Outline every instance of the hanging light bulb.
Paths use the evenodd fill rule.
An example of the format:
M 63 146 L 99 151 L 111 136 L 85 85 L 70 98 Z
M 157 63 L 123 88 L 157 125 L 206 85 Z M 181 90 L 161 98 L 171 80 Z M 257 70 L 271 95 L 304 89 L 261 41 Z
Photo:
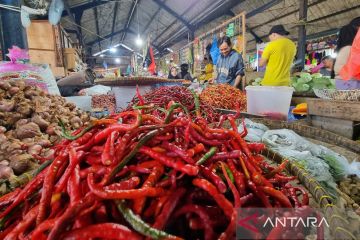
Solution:
M 111 53 L 114 53 L 118 50 L 116 48 L 112 47 L 109 49 Z
M 120 58 L 116 58 L 115 61 L 116 63 L 120 63 Z
M 136 41 L 135 42 L 137 46 L 142 46 L 143 42 L 143 41 L 140 37 L 140 35 L 138 35 Z
M 100 54 L 100 57 L 104 57 L 104 54 Z

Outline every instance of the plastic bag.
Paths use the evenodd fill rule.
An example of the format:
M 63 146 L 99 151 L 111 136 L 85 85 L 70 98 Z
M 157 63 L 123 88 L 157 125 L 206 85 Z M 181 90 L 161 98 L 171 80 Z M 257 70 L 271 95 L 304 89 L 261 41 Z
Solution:
M 97 85 L 95 86 L 81 90 L 79 94 L 88 96 L 97 95 L 101 95 L 106 94 L 111 91 L 111 87 L 109 87 L 101 85 Z
M 329 170 L 336 181 L 341 179 L 348 175 L 355 174 L 360 177 L 360 163 L 354 162 L 350 164 L 348 160 L 343 156 L 323 146 L 312 143 L 303 138 L 294 132 L 285 128 L 280 130 L 270 130 L 265 133 L 262 138 L 262 141 L 267 145 L 281 154 L 287 153 L 288 150 L 293 150 L 297 152 L 298 156 L 294 155 L 293 157 L 300 160 L 306 160 L 309 166 L 314 165 L 313 161 L 320 161 L 325 163 L 329 166 Z M 302 152 L 311 153 L 312 158 L 303 159 Z M 323 171 L 320 168 L 319 171 Z
M 63 0 L 53 0 L 50 5 L 49 12 L 49 22 L 53 25 L 57 25 L 59 22 L 61 18 L 63 10 L 64 10 L 64 5 Z
M 210 54 L 212 58 L 214 64 L 216 65 L 218 58 L 220 54 L 219 47 L 218 49 L 217 42 L 217 37 L 214 35 L 210 51 Z
M 270 130 L 265 125 L 251 121 L 250 119 L 245 119 L 245 125 L 247 129 L 248 133 L 246 137 L 245 138 L 246 141 L 255 142 L 261 142 L 262 137 L 267 130 Z M 238 131 L 241 132 L 243 132 L 243 125 L 241 122 L 238 127 Z
M 347 62 L 342 68 L 339 73 L 342 79 L 345 80 L 355 79 L 360 81 L 360 30 L 358 30 L 358 31 L 351 47 L 351 49 L 349 57 Z

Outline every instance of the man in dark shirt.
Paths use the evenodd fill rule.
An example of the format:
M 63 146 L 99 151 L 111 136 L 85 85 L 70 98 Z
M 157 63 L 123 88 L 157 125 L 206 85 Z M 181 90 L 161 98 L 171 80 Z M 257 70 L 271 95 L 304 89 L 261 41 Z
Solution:
M 244 71 L 244 63 L 241 54 L 232 49 L 232 44 L 230 38 L 226 36 L 223 37 L 218 40 L 218 45 L 221 54 L 216 64 L 215 79 L 217 83 L 227 83 L 235 87 L 240 87 L 241 81 L 245 74 Z

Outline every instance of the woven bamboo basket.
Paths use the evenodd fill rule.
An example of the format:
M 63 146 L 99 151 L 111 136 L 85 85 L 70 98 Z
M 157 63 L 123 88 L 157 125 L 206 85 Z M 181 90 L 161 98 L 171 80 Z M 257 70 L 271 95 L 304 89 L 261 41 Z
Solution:
M 297 176 L 300 182 L 312 195 L 317 203 L 318 203 L 319 207 L 323 209 L 324 215 L 328 222 L 330 226 L 330 233 L 332 239 L 358 239 L 351 230 L 348 229 L 349 223 L 345 213 L 335 205 L 335 201 L 322 187 L 319 182 L 318 182 L 308 174 L 306 170 L 305 170 L 293 163 L 289 162 L 287 169 L 291 175 Z M 285 159 L 281 155 L 269 149 L 265 149 L 261 154 L 265 156 L 270 160 L 280 163 Z

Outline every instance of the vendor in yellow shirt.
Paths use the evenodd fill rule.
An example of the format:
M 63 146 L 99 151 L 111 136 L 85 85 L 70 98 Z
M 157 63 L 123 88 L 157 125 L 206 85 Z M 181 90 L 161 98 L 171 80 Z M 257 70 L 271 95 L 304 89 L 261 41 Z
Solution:
M 270 29 L 269 36 L 270 42 L 265 48 L 263 52 L 262 57 L 260 60 L 259 65 L 261 67 L 266 65 L 266 69 L 264 77 L 260 85 L 269 86 L 290 86 L 290 69 L 296 53 L 296 47 L 294 43 L 289 39 L 285 36 L 290 34 L 285 29 L 283 25 L 275 25 Z
M 213 65 L 210 57 L 210 60 L 208 56 L 205 56 L 203 60 L 203 62 L 204 68 L 200 71 L 202 71 L 202 73 L 199 77 L 199 80 L 203 81 L 207 81 L 211 79 L 213 75 Z

